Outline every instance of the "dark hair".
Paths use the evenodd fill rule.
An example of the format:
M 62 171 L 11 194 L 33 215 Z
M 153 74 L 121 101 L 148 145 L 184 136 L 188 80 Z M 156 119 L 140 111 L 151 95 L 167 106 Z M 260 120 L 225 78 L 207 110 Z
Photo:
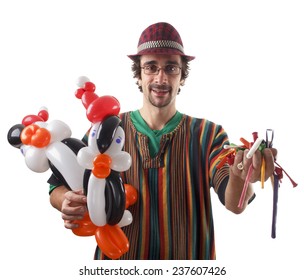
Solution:
M 141 73 L 140 60 L 140 56 L 137 56 L 132 59 L 133 61 L 133 65 L 132 63 L 131 69 L 133 73 L 133 78 L 141 79 Z M 189 74 L 190 69 L 189 64 L 189 60 L 185 57 L 181 56 L 182 63 L 181 76 L 181 80 L 186 80 Z M 138 84 L 138 80 L 136 83 L 137 84 L 140 91 L 142 92 L 142 87 Z M 179 90 L 180 92 L 180 89 Z

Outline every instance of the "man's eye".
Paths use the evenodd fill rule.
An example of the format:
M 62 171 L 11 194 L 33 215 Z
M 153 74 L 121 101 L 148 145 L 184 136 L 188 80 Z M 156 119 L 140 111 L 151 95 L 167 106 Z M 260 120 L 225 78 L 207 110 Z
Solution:
M 174 65 L 167 65 L 166 67 L 166 71 L 169 72 L 175 72 L 177 67 Z
M 147 67 L 147 71 L 148 70 L 153 72 L 157 70 L 157 69 L 156 65 L 148 65 Z

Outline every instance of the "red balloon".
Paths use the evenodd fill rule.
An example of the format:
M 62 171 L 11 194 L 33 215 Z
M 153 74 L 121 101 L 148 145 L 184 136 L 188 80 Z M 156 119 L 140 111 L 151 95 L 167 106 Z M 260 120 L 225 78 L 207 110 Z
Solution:
M 47 110 L 41 110 L 38 114 L 39 117 L 45 122 L 48 120 L 49 114 Z
M 91 123 L 101 122 L 107 117 L 113 115 L 118 115 L 120 110 L 120 104 L 118 100 L 115 97 L 106 95 L 97 98 L 92 102 L 88 105 L 86 114 L 89 121 L 93 122 Z
M 93 92 L 89 91 L 85 91 L 82 96 L 81 99 L 83 104 L 86 109 L 90 106 L 90 104 L 97 99 L 98 99 L 98 95 Z
M 35 115 L 27 115 L 27 116 L 23 118 L 22 123 L 23 125 L 27 126 L 39 121 L 45 122 L 44 121 L 44 119 L 39 116 Z
M 83 88 L 80 88 L 75 91 L 75 96 L 79 99 L 81 99 L 85 91 Z
M 84 85 L 84 87 L 83 87 L 85 91 L 87 91 L 94 92 L 96 88 L 94 83 L 90 82 L 86 82 Z

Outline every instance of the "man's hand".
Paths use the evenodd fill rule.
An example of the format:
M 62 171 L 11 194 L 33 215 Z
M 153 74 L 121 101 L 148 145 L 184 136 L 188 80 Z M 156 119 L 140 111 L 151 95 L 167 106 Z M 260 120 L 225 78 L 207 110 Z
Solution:
M 80 191 L 69 191 L 64 194 L 64 199 L 63 201 L 61 210 L 62 214 L 62 218 L 64 222 L 65 227 L 69 229 L 73 229 L 78 227 L 77 220 L 82 220 L 84 216 L 84 215 L 87 211 L 86 202 L 87 204 L 87 199 L 82 190 Z
M 251 164 L 252 164 L 252 173 L 249 179 L 249 183 L 254 183 L 261 180 L 261 175 L 262 167 L 263 163 L 265 168 L 264 171 L 265 177 L 265 181 L 270 178 L 273 173 L 275 168 L 274 161 L 277 154 L 277 150 L 272 148 L 265 148 L 262 153 L 260 151 L 256 151 L 251 158 L 247 158 L 248 150 L 240 150 L 236 153 L 233 166 L 232 165 L 232 170 L 233 174 L 239 177 L 245 181 L 248 172 Z M 263 162 L 264 159 L 264 164 Z

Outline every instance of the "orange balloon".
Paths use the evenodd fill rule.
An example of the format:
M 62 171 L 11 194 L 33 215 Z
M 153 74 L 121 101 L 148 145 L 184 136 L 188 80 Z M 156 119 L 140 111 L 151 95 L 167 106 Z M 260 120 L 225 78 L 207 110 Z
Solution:
M 24 128 L 21 133 L 20 138 L 23 144 L 28 145 L 32 144 L 31 143 L 31 139 L 32 137 L 38 129 L 40 127 L 37 125 L 33 124 Z
M 34 146 L 38 148 L 42 148 L 47 146 L 50 142 L 51 138 L 50 132 L 46 129 L 44 128 L 40 128 L 36 131 L 35 135 L 32 136 L 31 143 Z
M 32 124 L 24 128 L 20 136 L 22 143 L 26 145 L 31 145 L 40 148 L 46 147 L 50 142 L 51 138 L 50 132 L 46 129 L 45 128 L 41 128 L 37 125 L 36 124 Z
M 109 176 L 111 171 L 110 164 L 111 166 L 112 161 L 111 157 L 105 154 L 99 154 L 99 155 L 95 157 L 93 163 L 94 167 L 93 167 L 92 171 L 95 177 L 100 178 L 105 178 Z
M 136 189 L 131 185 L 127 184 L 124 184 L 125 189 L 126 201 L 126 209 L 131 205 L 132 205 L 137 201 L 138 197 L 138 193 Z
M 75 235 L 80 236 L 91 236 L 95 234 L 97 227 L 97 226 L 92 223 L 89 216 L 88 212 L 87 211 L 83 218 L 84 219 L 75 221 L 79 226 L 76 228 L 72 230 Z
M 112 259 L 117 259 L 120 257 L 129 250 L 129 242 L 126 236 L 122 230 L 118 225 L 111 226 L 107 224 L 108 225 L 106 225 L 102 227 L 98 227 L 95 233 L 95 237 L 98 245 L 102 252 L 108 257 Z

